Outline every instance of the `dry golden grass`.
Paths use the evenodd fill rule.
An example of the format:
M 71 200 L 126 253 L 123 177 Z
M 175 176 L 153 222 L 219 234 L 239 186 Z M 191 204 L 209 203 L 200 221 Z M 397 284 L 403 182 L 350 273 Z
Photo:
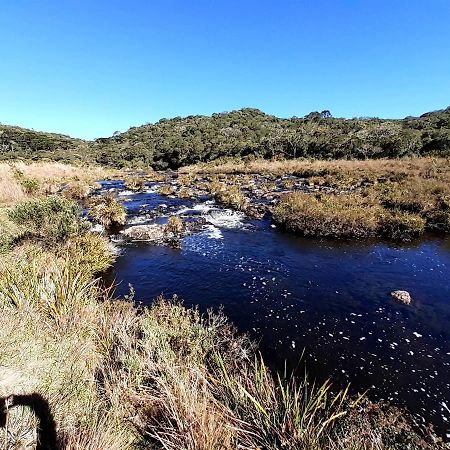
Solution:
M 184 226 L 183 222 L 181 218 L 177 216 L 170 216 L 164 230 L 170 233 L 179 234 L 183 232 Z
M 323 236 L 343 238 L 361 238 L 381 236 L 397 239 L 409 239 L 424 233 L 426 222 L 420 215 L 404 211 L 393 211 L 386 209 L 380 204 L 379 199 L 372 195 L 363 196 L 357 193 L 350 193 L 338 195 L 322 194 L 313 195 L 300 192 L 294 192 L 284 196 L 273 210 L 273 217 L 274 221 L 288 230 L 307 236 Z
M 126 210 L 122 203 L 112 194 L 108 193 L 109 194 L 92 197 L 88 203 L 89 211 L 89 215 L 99 223 L 103 225 L 107 229 L 111 228 L 111 227 L 124 225 L 126 220 Z
M 323 160 L 266 160 L 258 159 L 245 162 L 232 160 L 225 163 L 215 164 L 214 162 L 183 167 L 178 171 L 183 174 L 257 174 L 282 175 L 295 174 L 306 177 L 328 175 L 347 174 L 359 178 L 369 175 L 377 176 L 420 176 L 425 178 L 450 179 L 450 162 L 448 158 L 435 158 L 427 157 L 424 158 L 386 159 L 354 160 L 333 160 L 329 161 Z
M 173 186 L 169 185 L 164 185 L 159 188 L 158 192 L 160 195 L 167 196 L 173 195 L 176 193 L 176 189 Z
M 283 175 L 296 175 L 306 185 L 321 192 L 319 198 L 299 191 L 284 197 L 273 210 L 275 221 L 289 230 L 308 235 L 320 236 L 351 237 L 383 236 L 395 239 L 409 239 L 422 234 L 426 230 L 450 231 L 450 159 L 433 157 L 390 160 L 344 160 L 322 161 L 297 160 L 275 161 L 260 160 L 246 161 L 231 161 L 215 165 L 211 163 L 184 168 L 181 172 L 207 174 L 211 180 L 210 187 L 220 192 L 218 187 L 226 185 L 217 180 L 226 175 L 229 182 L 239 174 L 241 184 L 245 181 L 242 174 L 259 174 L 268 175 L 272 180 Z M 270 180 L 264 184 L 255 184 L 258 190 L 268 191 L 274 186 Z M 286 189 L 293 189 L 293 180 L 285 180 L 284 184 Z
M 77 196 L 80 196 L 80 192 L 86 189 L 86 186 L 94 185 L 96 180 L 107 178 L 113 174 L 112 172 L 102 168 L 96 167 L 79 167 L 58 163 L 38 163 L 26 164 L 22 162 L 9 163 L 11 164 L 0 163 L 0 205 L 7 205 L 19 202 L 31 195 L 44 195 L 59 192 L 67 183 Z M 38 186 L 35 192 L 27 193 L 27 180 L 32 180 L 36 182 Z

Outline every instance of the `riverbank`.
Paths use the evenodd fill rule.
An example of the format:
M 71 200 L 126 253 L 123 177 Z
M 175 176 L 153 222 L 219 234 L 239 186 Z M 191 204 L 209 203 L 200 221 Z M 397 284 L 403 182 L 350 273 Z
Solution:
M 2 208 L 2 228 L 10 230 L 0 258 L 0 394 L 5 404 L 0 417 L 7 425 L 7 432 L 0 434 L 4 448 L 35 442 L 35 419 L 27 407 L 7 406 L 19 400 L 25 403 L 30 396 L 42 406 L 36 410 L 50 412 L 52 419 L 44 421 L 50 428 L 47 435 L 57 441 L 59 448 L 104 449 L 149 447 L 154 448 L 227 448 L 307 449 L 382 448 L 444 448 L 426 428 L 418 426 L 407 413 L 392 407 L 349 396 L 346 390 L 333 393 L 329 383 L 314 388 L 304 380 L 273 377 L 260 358 L 253 343 L 236 331 L 222 314 L 201 315 L 196 309 L 187 309 L 174 300 L 159 299 L 149 308 L 134 305 L 132 295 L 126 300 L 114 300 L 95 279 L 95 275 L 114 262 L 114 249 L 103 236 L 91 233 L 76 204 L 65 196 L 48 195 L 41 188 L 26 193 L 21 181 L 18 198 L 8 197 Z M 85 169 L 73 171 L 71 176 L 82 177 Z M 60 187 L 60 177 L 46 180 Z M 32 168 L 20 168 L 22 174 L 32 173 Z M 89 185 L 93 179 L 83 179 Z
M 275 223 L 289 231 L 308 236 L 324 236 L 340 238 L 355 238 L 382 237 L 395 240 L 408 240 L 422 235 L 427 231 L 438 231 L 446 233 L 450 231 L 450 164 L 447 158 L 414 158 L 401 160 L 325 161 L 292 160 L 282 161 L 250 160 L 234 160 L 190 166 L 180 170 L 182 183 L 187 180 L 186 185 L 205 188 L 220 201 L 238 209 L 247 210 L 251 216 L 258 210 L 272 215 Z

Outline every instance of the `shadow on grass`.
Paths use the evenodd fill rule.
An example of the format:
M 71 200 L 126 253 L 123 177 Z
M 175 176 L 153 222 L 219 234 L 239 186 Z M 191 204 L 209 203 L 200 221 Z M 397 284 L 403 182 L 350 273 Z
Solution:
M 56 450 L 57 448 L 56 425 L 47 400 L 39 394 L 33 393 L 34 394 L 22 395 L 12 395 L 8 397 L 4 397 L 0 398 L 0 427 L 5 427 L 7 423 L 8 409 L 18 406 L 22 406 L 29 407 L 35 415 L 39 422 L 37 430 L 37 443 L 36 450 Z

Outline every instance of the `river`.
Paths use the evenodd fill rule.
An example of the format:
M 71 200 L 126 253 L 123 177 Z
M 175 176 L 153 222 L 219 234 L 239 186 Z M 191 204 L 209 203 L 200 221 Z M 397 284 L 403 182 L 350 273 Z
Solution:
M 178 215 L 186 220 L 199 215 L 207 219 L 202 231 L 184 238 L 179 249 L 142 243 L 118 243 L 121 253 L 107 279 L 118 283 L 116 296 L 129 294 L 131 284 L 135 292 L 135 300 L 149 305 L 157 295 L 178 295 L 187 306 L 198 305 L 201 310 L 221 308 L 240 331 L 249 333 L 259 344 L 262 354 L 272 367 L 282 370 L 286 367 L 303 371 L 305 366 L 312 377 L 322 380 L 331 378 L 335 386 L 343 387 L 349 382 L 354 393 L 368 390 L 368 397 L 375 400 L 383 399 L 407 408 L 426 422 L 431 422 L 440 433 L 450 438 L 450 244 L 450 238 L 435 236 L 404 244 L 380 241 L 340 241 L 302 238 L 279 231 L 267 220 L 251 220 L 240 214 L 220 208 L 208 199 L 186 200 L 159 196 L 154 185 L 150 185 L 143 194 L 126 191 L 121 181 L 102 182 L 103 190 L 117 190 L 127 209 L 129 224 L 163 222 L 171 215 Z M 397 288 L 409 291 L 413 299 L 412 305 L 406 306 L 396 303 L 389 294 Z

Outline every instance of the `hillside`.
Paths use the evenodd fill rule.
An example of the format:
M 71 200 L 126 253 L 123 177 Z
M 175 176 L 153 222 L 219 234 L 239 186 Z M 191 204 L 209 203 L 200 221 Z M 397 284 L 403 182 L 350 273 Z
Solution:
M 36 132 L 15 127 L 0 125 L 0 159 L 23 157 L 29 159 L 47 158 L 66 161 L 87 160 L 111 166 L 152 166 L 157 169 L 174 168 L 224 157 L 245 157 L 254 156 L 266 158 L 280 157 L 291 158 L 308 157 L 325 159 L 336 158 L 353 158 L 358 159 L 434 155 L 447 156 L 450 152 L 450 106 L 449 108 L 399 120 L 371 118 L 357 118 L 351 119 L 333 118 L 328 111 L 310 113 L 302 118 L 281 119 L 264 113 L 257 109 L 246 108 L 241 110 L 214 114 L 210 116 L 189 116 L 184 118 L 162 119 L 156 123 L 131 128 L 126 132 L 88 142 L 61 135 Z
M 85 141 L 60 134 L 41 132 L 36 131 L 19 127 L 0 124 L 0 160 L 4 160 L 20 158 L 38 160 L 47 158 L 53 160 L 78 160 L 85 159 L 88 152 L 89 144 Z

